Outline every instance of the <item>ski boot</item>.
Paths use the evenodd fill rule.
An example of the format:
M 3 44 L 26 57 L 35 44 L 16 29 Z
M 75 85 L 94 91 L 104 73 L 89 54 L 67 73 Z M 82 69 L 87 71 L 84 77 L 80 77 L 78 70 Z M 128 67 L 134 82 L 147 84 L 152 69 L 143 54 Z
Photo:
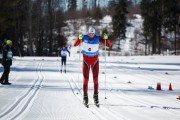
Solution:
M 4 81 L 0 80 L 0 83 L 3 84 L 3 82 Z
M 1 84 L 3 85 L 11 85 L 13 83 L 5 82 L 3 83 Z
M 83 102 L 86 107 L 88 108 L 89 107 L 88 102 L 88 95 L 86 94 L 84 94 Z
M 98 93 L 94 93 L 94 97 L 93 95 L 95 105 L 98 107 L 99 107 L 99 104 Z

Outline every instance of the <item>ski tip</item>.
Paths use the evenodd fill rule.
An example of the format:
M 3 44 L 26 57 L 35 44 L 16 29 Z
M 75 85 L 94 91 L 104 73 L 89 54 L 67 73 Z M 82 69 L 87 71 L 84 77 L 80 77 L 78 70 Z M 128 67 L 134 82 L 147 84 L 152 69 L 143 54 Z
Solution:
M 99 104 L 95 104 L 97 105 L 95 106 L 99 108 L 101 106 Z
M 89 108 L 89 105 L 84 105 L 88 108 Z
M 84 104 L 85 107 L 89 108 L 89 105 L 88 104 Z

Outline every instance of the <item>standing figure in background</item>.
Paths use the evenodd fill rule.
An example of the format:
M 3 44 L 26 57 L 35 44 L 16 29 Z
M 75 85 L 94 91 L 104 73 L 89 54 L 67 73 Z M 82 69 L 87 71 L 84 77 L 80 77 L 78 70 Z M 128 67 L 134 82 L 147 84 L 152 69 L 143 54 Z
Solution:
M 12 41 L 10 40 L 6 40 L 6 41 L 3 47 L 3 50 L 2 55 L 3 53 L 2 58 L 3 56 L 2 60 L 2 64 L 4 68 L 4 71 L 1 77 L 0 82 L 1 84 L 6 85 L 11 85 L 11 82 L 10 84 L 9 79 L 10 67 L 12 64 L 12 60 L 13 56 L 12 49 Z
M 91 69 L 93 74 L 94 90 L 94 96 L 93 96 L 95 104 L 99 106 L 98 91 L 98 83 L 99 65 L 99 57 L 98 59 L 99 51 L 99 44 L 106 44 L 107 47 L 111 47 L 112 45 L 110 41 L 108 39 L 108 35 L 106 34 L 103 35 L 103 37 L 96 35 L 96 31 L 94 27 L 89 27 L 88 34 L 86 35 L 79 35 L 79 37 L 75 40 L 74 45 L 75 46 L 77 46 L 81 44 L 82 42 L 82 46 L 83 62 L 82 70 L 83 74 L 83 88 L 84 96 L 83 101 L 86 106 L 88 106 L 88 90 L 89 72 L 91 67 Z
M 64 47 L 60 49 L 59 52 L 59 57 L 61 57 L 61 72 L 62 74 L 63 65 L 64 67 L 64 71 L 66 74 L 66 60 L 67 54 L 68 52 L 70 57 L 70 53 L 68 49 L 66 48 L 68 47 L 62 46 Z

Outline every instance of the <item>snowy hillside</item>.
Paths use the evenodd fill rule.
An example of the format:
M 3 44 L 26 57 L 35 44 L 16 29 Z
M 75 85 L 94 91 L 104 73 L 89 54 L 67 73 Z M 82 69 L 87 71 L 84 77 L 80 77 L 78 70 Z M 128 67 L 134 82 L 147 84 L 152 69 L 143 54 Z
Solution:
M 142 15 L 137 14 L 133 16 L 136 18 L 128 21 L 128 25 L 129 24 L 126 29 L 126 39 L 120 41 L 121 46 L 120 44 L 121 51 L 117 50 L 119 41 L 118 43 L 118 41 L 114 43 L 113 44 L 113 50 L 111 50 L 111 53 L 115 53 L 112 55 L 144 55 L 145 47 L 144 45 L 140 43 L 140 40 L 144 39 L 142 38 L 144 37 L 139 35 L 142 33 L 142 26 L 143 20 L 141 16 Z M 62 29 L 62 31 L 67 39 L 68 40 L 67 44 L 71 46 L 72 46 L 73 42 L 77 36 L 81 33 L 83 34 L 87 34 L 88 28 L 89 27 L 86 23 L 86 22 L 91 23 L 90 25 L 94 24 L 96 21 L 92 19 L 86 19 L 88 20 L 81 19 L 77 19 L 79 20 L 69 20 L 65 22 L 68 25 Z M 96 26 L 95 25 L 96 31 L 96 33 L 100 35 L 102 34 L 102 31 L 106 29 L 110 35 L 111 35 L 113 31 L 112 26 L 112 18 L 110 15 L 106 15 L 99 21 L 100 25 Z
M 180 100 L 176 99 L 180 94 L 180 56 L 154 56 L 140 57 L 136 56 L 132 57 L 107 57 L 107 87 L 105 88 L 105 67 L 104 57 L 100 57 L 99 90 L 99 94 L 100 108 L 95 107 L 93 100 L 93 87 L 92 76 L 90 76 L 89 85 L 89 96 L 90 104 L 88 109 L 82 104 L 82 75 L 81 64 L 78 54 L 68 57 L 67 66 L 67 73 L 60 73 L 60 60 L 56 57 L 25 57 L 23 58 L 15 57 L 10 75 L 11 86 L 0 85 L 0 120 L 15 120 L 13 119 L 21 120 L 65 120 L 180 120 Z M 157 83 L 161 83 L 162 90 L 156 90 Z M 173 91 L 169 91 L 169 84 L 171 83 Z M 0 66 L 0 76 L 2 73 L 2 66 Z M 105 99 L 105 89 L 107 93 L 107 99 Z

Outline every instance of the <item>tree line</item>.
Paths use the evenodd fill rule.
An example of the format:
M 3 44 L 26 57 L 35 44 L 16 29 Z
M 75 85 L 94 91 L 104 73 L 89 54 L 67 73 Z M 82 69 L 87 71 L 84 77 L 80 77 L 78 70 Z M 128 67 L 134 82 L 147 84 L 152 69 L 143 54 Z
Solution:
M 163 44 L 163 39 L 166 39 L 171 33 L 173 40 L 173 46 L 170 48 L 166 47 L 169 49 L 173 49 L 175 54 L 177 53 L 177 49 L 180 49 L 180 43 L 177 44 L 177 41 L 180 42 L 180 28 L 180 1 L 178 0 L 142 0 L 141 5 L 141 13 L 144 19 L 143 28 L 144 33 L 143 33 L 146 39 L 146 43 L 147 43 L 151 44 L 152 48 L 152 53 L 150 54 L 160 54 L 164 46 L 165 48 L 165 44 Z
M 137 0 L 116 0 L 109 8 L 103 9 L 96 5 L 96 0 L 95 0 L 94 5 L 95 7 L 91 10 L 87 9 L 85 5 L 80 12 L 76 10 L 77 4 L 76 6 L 77 0 L 68 0 L 69 5 L 68 7 L 68 11 L 64 11 L 61 6 L 61 0 L 0 0 L 0 7 L 1 8 L 0 15 L 0 44 L 2 45 L 5 39 L 13 39 L 15 55 L 34 55 L 38 56 L 55 55 L 59 47 L 66 45 L 67 39 L 61 29 L 65 24 L 65 20 L 69 19 L 88 18 L 92 18 L 96 20 L 95 24 L 99 24 L 99 20 L 106 14 L 110 14 L 112 17 L 112 26 L 113 31 L 110 37 L 118 42 L 120 50 L 120 41 L 126 38 L 126 28 L 128 24 L 127 21 L 129 19 L 133 19 L 133 14 L 141 14 L 144 20 L 142 25 L 143 31 L 137 33 L 144 37 L 141 42 L 145 47 L 145 54 L 161 54 L 162 51 L 167 49 L 174 50 L 174 54 L 177 54 L 177 52 L 180 48 L 180 42 L 179 38 L 180 34 L 180 0 L 141 0 L 140 4 L 132 4 L 132 2 Z M 170 41 L 173 45 L 168 45 Z
M 101 9 L 98 7 L 92 10 L 87 9 L 85 4 L 81 11 L 77 11 L 77 0 L 68 0 L 68 7 L 67 5 L 68 10 L 66 12 L 62 6 L 63 4 L 62 0 L 0 0 L 0 7 L 1 8 L 0 15 L 0 40 L 1 48 L 2 50 L 2 45 L 5 39 L 9 39 L 13 40 L 14 48 L 15 55 L 20 55 L 25 56 L 23 55 L 40 56 L 49 56 L 56 55 L 57 49 L 67 44 L 67 39 L 64 34 L 60 29 L 66 25 L 64 21 L 71 19 L 88 18 L 93 17 L 93 19 L 98 19 L 98 20 L 102 18 Z M 96 7 L 96 0 L 93 2 Z M 86 1 L 83 1 L 84 5 Z
M 180 1 L 178 0 L 142 0 L 139 7 L 140 9 L 140 13 L 144 19 L 143 24 L 143 32 L 138 34 L 144 36 L 143 43 L 144 45 L 145 43 L 145 55 L 150 54 L 160 54 L 165 50 L 169 49 L 174 51 L 174 54 L 177 54 L 177 49 L 180 50 Z M 127 36 L 125 36 L 127 21 L 127 17 L 129 13 L 127 5 L 128 0 L 118 0 L 118 3 L 115 8 L 115 14 L 113 17 L 113 24 L 114 36 L 119 39 L 122 40 Z M 171 45 L 167 44 L 171 43 Z
M 48 55 L 53 55 L 57 51 L 58 47 L 61 47 L 66 44 L 66 38 L 62 35 L 61 31 L 61 27 L 62 27 L 64 23 L 63 22 L 64 18 L 62 10 L 59 5 L 60 0 L 1 0 L 0 3 L 0 9 L 1 7 L 0 16 L 0 39 L 1 45 L 4 41 L 4 39 L 9 39 L 13 40 L 15 55 L 35 55 L 39 56 Z

